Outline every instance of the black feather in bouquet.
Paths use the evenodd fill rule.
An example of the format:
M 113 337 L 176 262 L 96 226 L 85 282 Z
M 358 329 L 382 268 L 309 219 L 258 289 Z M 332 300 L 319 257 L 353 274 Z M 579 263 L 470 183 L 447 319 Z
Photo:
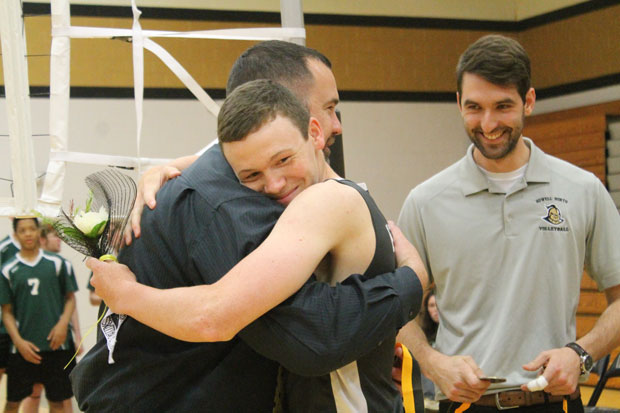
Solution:
M 120 248 L 123 238 L 123 233 L 133 207 L 137 192 L 137 187 L 132 178 L 113 169 L 108 169 L 88 175 L 85 180 L 86 184 L 90 190 L 90 195 L 84 209 L 73 208 L 73 202 L 67 214 L 62 208 L 57 220 L 50 222 L 61 239 L 71 247 L 84 255 L 104 260 L 116 260 L 115 256 Z

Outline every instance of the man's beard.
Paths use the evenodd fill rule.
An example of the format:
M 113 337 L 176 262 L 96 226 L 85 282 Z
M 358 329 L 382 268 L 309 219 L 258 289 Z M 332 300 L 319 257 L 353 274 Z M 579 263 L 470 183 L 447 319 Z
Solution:
M 523 127 L 524 117 L 523 115 L 521 123 L 515 126 L 515 128 L 501 127 L 502 130 L 502 134 L 507 133 L 509 134 L 508 140 L 499 145 L 485 145 L 483 139 L 478 135 L 483 133 L 479 127 L 473 130 L 466 130 L 471 141 L 486 159 L 493 159 L 495 160 L 504 158 L 513 151 L 517 144 L 522 133 Z
M 336 135 L 332 134 L 329 138 L 326 139 L 326 143 L 324 148 L 323 151 L 325 159 L 328 165 L 330 164 L 330 159 L 331 151 L 330 147 L 335 143 Z

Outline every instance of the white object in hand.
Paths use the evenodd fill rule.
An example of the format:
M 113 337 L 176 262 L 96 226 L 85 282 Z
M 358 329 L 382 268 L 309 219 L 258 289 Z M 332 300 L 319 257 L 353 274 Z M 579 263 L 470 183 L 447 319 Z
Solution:
M 547 382 L 546 378 L 542 375 L 536 379 L 532 380 L 526 384 L 528 388 L 531 392 L 543 390 L 548 384 L 548 380 Z
M 79 211 L 73 218 L 74 225 L 85 235 L 89 237 L 94 238 L 101 234 L 105 228 L 105 224 L 108 219 L 108 213 L 102 205 L 98 212 L 92 211 L 87 212 Z M 93 233 L 95 228 L 97 228 L 96 233 Z

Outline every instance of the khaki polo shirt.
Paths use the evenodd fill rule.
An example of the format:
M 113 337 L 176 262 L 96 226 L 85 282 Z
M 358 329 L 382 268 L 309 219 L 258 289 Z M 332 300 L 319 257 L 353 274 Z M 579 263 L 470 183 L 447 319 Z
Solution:
M 606 189 L 593 174 L 544 153 L 525 137 L 531 152 L 525 175 L 508 194 L 493 185 L 473 161 L 473 144 L 464 158 L 413 189 L 404 203 L 399 219 L 399 226 L 419 251 L 430 275 L 436 283 L 440 323 L 435 347 L 446 355 L 471 355 L 486 374 L 508 378 L 507 383 L 494 385 L 492 389 L 516 387 L 534 378 L 537 374 L 524 371 L 521 366 L 535 358 L 541 351 L 562 346 L 575 340 L 576 328 L 575 317 L 584 265 L 601 290 L 620 284 L 620 217 Z

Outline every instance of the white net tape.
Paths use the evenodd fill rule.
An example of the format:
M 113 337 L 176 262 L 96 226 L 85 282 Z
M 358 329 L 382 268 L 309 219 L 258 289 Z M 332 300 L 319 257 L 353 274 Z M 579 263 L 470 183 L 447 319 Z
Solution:
M 66 162 L 121 166 L 138 168 L 163 163 L 168 159 L 140 157 L 144 80 L 143 51 L 145 49 L 157 56 L 184 84 L 211 114 L 216 116 L 220 108 L 198 83 L 168 51 L 150 38 L 178 38 L 244 40 L 272 40 L 303 41 L 305 37 L 300 0 L 281 0 L 283 28 L 251 28 L 178 32 L 151 30 L 142 30 L 139 21 L 141 13 L 134 0 L 131 2 L 134 19 L 132 29 L 70 26 L 70 0 L 51 0 L 52 36 L 50 68 L 50 156 L 41 197 L 36 204 L 36 188 L 34 184 L 34 161 L 23 163 L 29 155 L 19 155 L 19 161 L 12 157 L 13 173 L 15 184 L 15 199 L 0 199 L 0 215 L 15 215 L 17 211 L 28 211 L 35 208 L 45 215 L 57 215 L 62 198 Z M 136 117 L 136 157 L 131 157 L 68 151 L 68 132 L 70 77 L 70 38 L 114 38 L 125 37 L 132 39 Z M 31 138 L 29 118 L 30 114 L 27 102 L 15 109 L 24 114 L 18 132 L 20 138 L 12 139 L 15 134 L 9 127 L 12 148 L 16 146 L 32 155 L 32 142 L 28 150 L 28 142 Z M 21 20 L 21 6 L 19 0 L 3 0 L 0 4 L 16 8 L 17 14 Z M 10 27 L 10 32 L 19 34 L 24 45 L 24 52 L 20 55 L 25 57 L 25 31 Z M 5 89 L 7 93 L 7 107 L 16 107 L 9 102 L 7 72 L 13 71 L 5 67 Z M 26 73 L 24 94 L 28 97 L 27 69 L 19 72 Z M 3 63 L 7 60 L 4 50 L 4 40 L 10 38 L 3 33 Z M 20 195 L 25 193 L 35 196 L 30 200 Z M 288 17 L 296 13 L 301 14 L 293 19 Z M 0 13 L 4 16 L 10 15 L 3 9 Z M 12 43 L 19 44 L 18 40 L 13 39 Z M 6 26 L 3 18 L 0 25 Z M 22 169 L 16 170 L 15 164 Z

